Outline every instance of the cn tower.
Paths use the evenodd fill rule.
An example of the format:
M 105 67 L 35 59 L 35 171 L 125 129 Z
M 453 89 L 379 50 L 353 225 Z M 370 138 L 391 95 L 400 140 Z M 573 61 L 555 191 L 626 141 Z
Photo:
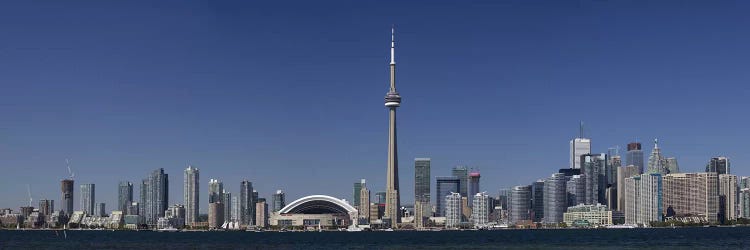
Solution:
M 399 190 L 398 165 L 397 148 L 396 113 L 396 108 L 400 106 L 401 98 L 396 90 L 395 83 L 395 42 L 394 38 L 395 28 L 392 28 L 391 56 L 390 69 L 390 88 L 385 97 L 385 105 L 389 111 L 389 138 L 388 151 L 387 174 L 386 201 L 384 217 L 390 219 L 391 227 L 396 227 L 400 221 L 400 217 L 398 211 L 400 207 Z

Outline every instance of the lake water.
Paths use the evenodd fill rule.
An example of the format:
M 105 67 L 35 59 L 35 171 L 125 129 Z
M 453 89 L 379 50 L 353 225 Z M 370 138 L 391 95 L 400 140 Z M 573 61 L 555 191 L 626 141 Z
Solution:
M 166 248 L 179 249 L 350 249 L 478 249 L 506 248 L 525 249 L 529 248 L 558 249 L 623 249 L 685 249 L 750 248 L 750 227 L 738 227 L 734 228 L 620 229 L 508 230 L 486 231 L 442 231 L 436 232 L 406 231 L 384 232 L 198 232 L 105 231 L 68 231 L 66 240 L 61 232 L 49 231 L 0 231 L 0 249 L 18 249 L 22 248 L 47 249 L 162 249 Z

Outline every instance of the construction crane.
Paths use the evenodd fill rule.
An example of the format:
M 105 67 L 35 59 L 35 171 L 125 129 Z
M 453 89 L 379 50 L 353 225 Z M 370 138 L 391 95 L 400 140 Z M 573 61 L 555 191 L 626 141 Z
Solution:
M 66 164 L 69 174 L 70 177 L 68 177 L 72 180 L 74 177 L 74 173 L 71 169 L 69 162 L 69 159 L 66 158 Z
M 33 199 L 31 193 L 31 191 L 30 184 L 27 184 L 27 187 L 29 199 L 29 207 L 32 207 Z

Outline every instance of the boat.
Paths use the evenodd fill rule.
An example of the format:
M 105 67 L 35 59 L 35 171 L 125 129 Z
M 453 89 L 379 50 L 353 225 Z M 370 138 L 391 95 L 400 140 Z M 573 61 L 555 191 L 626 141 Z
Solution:
M 623 229 L 627 228 L 631 229 L 636 227 L 632 225 L 608 225 L 610 226 L 606 226 L 606 228 L 611 229 Z
M 390 232 L 392 232 L 395 231 L 391 228 L 389 228 L 382 231 Z
M 179 229 L 177 229 L 173 227 L 167 227 L 169 228 L 165 228 L 157 229 L 158 232 L 179 232 Z

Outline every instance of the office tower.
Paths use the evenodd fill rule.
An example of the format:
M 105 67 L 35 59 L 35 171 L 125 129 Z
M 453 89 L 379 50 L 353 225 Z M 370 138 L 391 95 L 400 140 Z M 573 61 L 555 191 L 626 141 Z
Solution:
M 630 165 L 623 167 L 617 167 L 617 179 L 618 177 L 617 185 L 617 211 L 624 211 L 626 191 L 625 193 L 625 178 L 633 177 L 634 176 L 639 175 L 639 171 L 640 171 L 638 167 L 634 165 Z
M 424 227 L 429 218 L 431 213 L 431 209 L 429 203 L 427 203 L 420 201 L 415 201 L 414 210 L 414 216 L 415 228 L 424 228 Z
M 229 221 L 233 215 L 231 214 L 232 210 L 231 203 L 232 197 L 231 193 L 224 190 L 224 192 L 222 195 L 221 203 L 222 203 L 224 207 L 223 211 L 224 213 L 224 217 L 225 221 Z
M 475 227 L 484 227 L 489 221 L 490 208 L 489 199 L 490 199 L 486 192 L 483 192 L 475 194 L 472 200 L 473 204 L 472 205 L 472 221 Z
M 231 204 L 232 209 L 231 216 L 231 222 L 240 222 L 241 212 L 240 200 L 238 196 L 233 196 L 232 199 Z
M 445 217 L 445 197 L 453 193 L 459 193 L 460 187 L 460 178 L 453 176 L 448 177 L 436 177 L 436 213 L 436 217 Z
M 663 213 L 668 217 L 685 221 L 697 218 L 704 222 L 715 223 L 718 221 L 719 207 L 719 192 L 717 184 L 720 179 L 716 173 L 677 173 L 663 176 Z
M 65 179 L 61 181 L 61 195 L 62 193 L 61 203 L 62 209 L 67 216 L 71 216 L 74 210 L 73 204 L 74 200 L 74 180 L 70 179 Z
M 222 199 L 222 194 L 224 190 L 223 182 L 220 181 L 216 179 L 210 179 L 209 184 L 209 203 L 213 203 L 220 202 Z
M 222 211 L 224 207 L 222 203 L 220 202 L 215 202 L 213 203 L 209 203 L 208 208 L 208 220 L 209 228 L 212 229 L 216 229 L 221 227 L 225 220 L 224 221 L 223 215 L 224 215 L 223 211 Z
M 675 157 L 668 157 L 664 159 L 664 166 L 666 170 L 666 172 L 670 174 L 675 173 L 679 173 L 679 167 L 677 161 Z
M 415 201 L 430 203 L 430 188 L 431 174 L 430 170 L 431 158 L 415 158 Z
M 145 223 L 146 209 L 146 202 L 149 190 L 149 186 L 148 185 L 149 183 L 148 178 L 141 180 L 141 183 L 139 191 L 140 192 L 139 199 L 138 213 L 136 214 L 140 215 L 139 218 L 140 219 L 139 224 L 141 224 Z
M 358 207 L 360 204 L 360 198 L 361 188 L 364 181 L 365 183 L 365 179 L 361 179 L 359 182 L 355 182 L 353 185 L 353 198 L 351 202 L 353 207 Z
M 285 193 L 281 190 L 277 190 L 275 194 L 274 193 L 272 197 L 273 207 L 273 212 L 276 212 L 280 210 L 285 206 L 286 206 L 285 199 Z
M 146 190 L 145 195 L 145 199 L 142 210 L 144 211 L 143 217 L 145 218 L 145 223 L 151 226 L 155 226 L 159 217 L 164 217 L 164 214 L 168 207 L 169 193 L 168 174 L 165 173 L 163 168 L 160 168 L 153 171 L 143 182 Z
M 91 216 L 95 215 L 95 184 L 80 184 L 81 196 L 80 207 L 86 214 Z
M 462 197 L 466 197 L 468 193 L 468 170 L 466 167 L 462 166 L 457 166 L 452 169 L 452 175 L 455 177 L 459 178 L 460 182 L 459 193 L 460 193 Z
M 582 158 L 582 169 L 585 186 L 585 204 L 592 205 L 599 203 L 604 203 L 603 186 L 604 179 L 602 171 L 604 169 L 603 165 L 606 165 L 606 160 L 601 157 L 605 154 L 600 155 L 598 154 L 585 154 L 581 156 Z
M 636 167 L 641 175 L 644 171 L 644 154 L 641 147 L 641 143 L 636 142 L 632 142 L 627 145 L 626 160 L 626 165 L 630 166 L 631 165 L 636 166 Z
M 462 211 L 462 220 L 460 221 L 464 222 L 469 221 L 469 219 L 471 215 L 472 214 L 471 209 L 468 204 L 468 200 L 467 197 L 461 197 L 462 201 L 461 199 L 462 207 L 461 205 Z
M 131 182 L 125 181 L 120 181 L 118 187 L 118 205 L 117 210 L 122 211 L 126 216 L 127 214 L 127 208 L 133 201 L 133 185 Z
M 667 170 L 665 165 L 666 161 L 664 157 L 661 153 L 661 151 L 659 147 L 658 146 L 658 139 L 654 139 L 654 147 L 650 156 L 649 157 L 648 168 L 648 172 L 651 173 L 659 173 L 663 175 L 668 173 L 668 170 Z
M 473 207 L 472 202 L 474 195 L 480 192 L 480 173 L 477 171 L 473 171 L 469 173 L 469 187 L 468 199 L 469 207 Z
M 617 173 L 618 169 L 622 166 L 622 161 L 618 151 L 615 151 L 614 155 L 609 153 L 609 160 L 606 171 L 605 170 L 607 180 L 606 191 L 606 204 L 610 210 L 619 210 L 618 205 L 618 196 L 620 192 L 618 188 L 619 182 Z
M 738 199 L 739 207 L 739 212 L 738 216 L 742 218 L 750 218 L 750 188 L 742 187 L 744 188 L 740 188 L 739 195 L 739 201 Z
M 375 200 L 377 204 L 385 204 L 386 194 L 385 192 L 376 192 L 375 195 Z
M 533 214 L 532 217 L 532 221 L 537 222 L 541 222 L 545 216 L 544 212 L 545 212 L 544 204 L 545 206 L 544 198 L 545 200 L 545 180 L 536 180 L 532 185 L 532 210 Z
M 46 216 L 50 216 L 51 215 L 55 212 L 54 207 L 54 200 L 50 200 L 44 199 L 39 201 L 39 212 L 44 215 Z
M 586 203 L 586 189 L 585 180 L 584 176 L 580 175 L 574 175 L 567 178 L 566 187 L 568 199 L 568 203 L 567 206 L 574 206 L 584 204 Z
M 576 138 L 570 141 L 570 164 L 569 168 L 574 169 L 581 168 L 581 156 L 587 154 L 591 154 L 591 140 L 584 137 L 583 130 L 583 122 L 580 126 L 580 131 L 579 138 Z
M 96 203 L 95 210 L 95 216 L 103 217 L 106 215 L 105 204 L 106 203 Z
M 185 221 L 185 225 L 191 226 L 198 221 L 199 214 L 200 208 L 200 193 L 199 191 L 200 173 L 199 169 L 189 165 L 187 169 L 185 169 L 184 174 L 184 204 L 186 212 Z
M 255 210 L 255 202 L 253 194 L 253 189 L 252 182 L 246 180 L 242 180 L 240 188 L 240 208 L 241 212 L 240 217 L 241 224 L 247 226 L 252 225 L 255 217 L 254 208 Z
M 564 174 L 559 173 L 555 173 L 544 182 L 544 218 L 544 223 L 549 224 L 555 224 L 563 221 L 563 214 L 566 210 L 568 201 L 567 200 L 566 178 Z
M 266 199 L 259 198 L 257 203 L 256 204 L 256 226 L 262 228 L 264 228 L 268 226 L 268 206 L 265 200 Z
M 462 212 L 462 203 L 461 205 L 462 198 L 460 193 L 451 192 L 449 195 L 444 196 L 444 200 L 446 208 L 445 209 L 445 214 L 446 220 L 445 224 L 446 228 L 457 228 L 461 222 Z
M 502 208 L 506 210 L 509 209 L 510 206 L 509 201 L 511 197 L 511 189 L 505 188 L 503 188 L 499 190 L 498 195 L 498 203 Z
M 140 211 L 140 207 L 139 202 L 133 202 L 127 207 L 127 211 L 126 214 L 129 215 L 139 215 Z M 123 212 L 125 212 L 124 210 Z
M 712 157 L 709 163 L 706 167 L 706 172 L 715 172 L 719 174 L 730 174 L 730 163 L 727 157 L 719 156 L 721 157 Z
M 638 224 L 647 225 L 651 222 L 656 221 L 662 221 L 662 176 L 658 173 L 649 173 L 625 179 L 626 199 L 625 214 L 625 223 L 632 225 Z
M 391 220 L 394 226 L 401 221 L 400 220 L 398 209 L 400 209 L 398 167 L 397 146 L 396 123 L 396 109 L 400 106 L 401 98 L 396 90 L 395 81 L 395 41 L 394 36 L 395 30 L 392 28 L 392 38 L 390 70 L 390 87 L 389 91 L 385 97 L 385 105 L 389 110 L 389 139 L 388 152 L 387 173 L 386 200 L 385 217 Z
M 516 186 L 512 189 L 511 193 L 510 208 L 510 218 L 509 220 L 511 224 L 517 224 L 521 223 L 525 221 L 531 220 L 530 214 L 531 208 L 531 186 Z
M 719 220 L 723 223 L 733 220 L 737 219 L 737 193 L 738 189 L 737 180 L 737 176 L 729 174 L 719 174 Z
M 359 212 L 359 218 L 363 220 L 360 221 L 365 222 L 361 224 L 369 224 L 370 199 L 370 191 L 366 186 L 363 179 L 361 190 L 360 188 L 360 196 L 359 207 L 357 207 L 357 208 Z

